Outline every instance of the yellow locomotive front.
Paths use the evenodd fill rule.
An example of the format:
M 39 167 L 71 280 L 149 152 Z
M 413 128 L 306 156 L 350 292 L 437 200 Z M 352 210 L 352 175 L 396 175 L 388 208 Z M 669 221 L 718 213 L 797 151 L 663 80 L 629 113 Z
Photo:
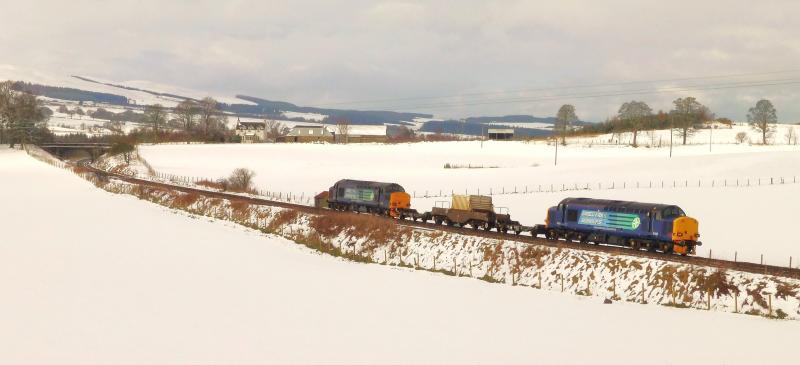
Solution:
M 685 255 L 690 254 L 694 254 L 696 246 L 699 246 L 703 244 L 699 241 L 699 224 L 696 219 L 686 216 L 682 216 L 674 219 L 672 233 L 672 239 L 674 243 L 673 251 L 676 253 Z

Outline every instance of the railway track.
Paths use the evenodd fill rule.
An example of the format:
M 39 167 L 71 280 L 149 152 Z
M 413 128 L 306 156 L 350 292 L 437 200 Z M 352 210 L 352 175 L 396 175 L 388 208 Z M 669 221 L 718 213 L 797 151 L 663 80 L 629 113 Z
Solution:
M 800 268 L 794 268 L 700 257 L 672 255 L 612 246 L 574 243 L 531 236 L 508 234 L 491 231 L 475 230 L 462 227 L 440 225 L 430 222 L 403 220 L 375 216 L 382 219 L 386 219 L 388 224 L 394 224 L 414 228 L 424 228 L 485 238 L 522 242 L 527 244 L 547 247 L 572 249 L 616 255 L 624 255 L 691 265 L 730 270 L 789 278 L 800 279 Z M 208 197 L 243 201 L 253 205 L 271 206 L 291 209 L 311 214 L 357 214 L 348 212 L 341 212 L 302 205 L 240 195 L 229 193 L 212 191 L 142 179 L 122 174 L 110 172 L 93 167 L 86 160 L 78 162 L 79 165 L 100 176 L 143 186 L 169 189 L 186 193 L 194 193 Z

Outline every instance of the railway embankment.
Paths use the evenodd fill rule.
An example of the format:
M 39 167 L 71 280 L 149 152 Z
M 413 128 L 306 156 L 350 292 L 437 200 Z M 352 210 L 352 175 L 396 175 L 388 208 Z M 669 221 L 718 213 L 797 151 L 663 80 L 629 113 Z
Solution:
M 349 261 L 390 266 L 405 270 L 420 270 L 458 277 L 468 277 L 502 285 L 528 286 L 533 290 L 546 290 L 581 296 L 600 302 L 612 303 L 620 301 L 692 309 L 736 313 L 782 319 L 800 320 L 800 280 L 678 262 L 559 246 L 539 245 L 509 237 L 493 237 L 421 227 L 404 226 L 373 216 L 298 208 L 288 204 L 263 205 L 250 203 L 246 198 L 226 197 L 162 183 L 154 186 L 134 183 L 91 172 L 85 168 L 66 165 L 30 148 L 28 152 L 40 159 L 55 165 L 71 169 L 100 188 L 113 193 L 126 194 L 179 211 L 193 217 L 229 221 L 262 233 L 284 237 L 312 252 L 336 256 Z M 147 171 L 146 164 L 136 160 L 126 162 L 118 157 L 101 161 L 104 170 L 125 173 Z

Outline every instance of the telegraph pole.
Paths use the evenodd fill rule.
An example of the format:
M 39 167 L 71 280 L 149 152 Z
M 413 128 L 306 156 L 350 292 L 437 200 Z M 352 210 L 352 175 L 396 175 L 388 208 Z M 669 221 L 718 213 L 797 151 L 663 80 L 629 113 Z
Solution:
M 555 143 L 555 155 L 554 166 L 557 166 L 558 156 L 558 148 L 559 140 L 558 142 L 558 137 L 556 134 Z
M 709 152 L 711 152 L 712 148 L 713 126 L 712 124 L 709 124 L 709 130 L 710 134 L 709 139 Z

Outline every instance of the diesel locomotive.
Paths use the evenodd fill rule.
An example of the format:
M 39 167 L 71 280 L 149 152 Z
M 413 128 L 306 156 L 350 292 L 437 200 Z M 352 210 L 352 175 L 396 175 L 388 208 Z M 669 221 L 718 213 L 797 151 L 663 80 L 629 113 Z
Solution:
M 686 215 L 680 207 L 673 205 L 581 198 L 566 198 L 557 205 L 548 209 L 545 226 L 539 229 L 548 239 L 562 239 L 586 243 L 614 245 L 667 253 L 694 254 L 696 246 L 701 246 L 698 221 Z
M 399 217 L 401 211 L 410 208 L 410 195 L 398 184 L 369 181 L 349 180 L 345 179 L 337 182 L 328 190 L 327 204 L 328 208 L 334 210 L 370 213 L 381 215 L 388 215 L 394 217 Z

